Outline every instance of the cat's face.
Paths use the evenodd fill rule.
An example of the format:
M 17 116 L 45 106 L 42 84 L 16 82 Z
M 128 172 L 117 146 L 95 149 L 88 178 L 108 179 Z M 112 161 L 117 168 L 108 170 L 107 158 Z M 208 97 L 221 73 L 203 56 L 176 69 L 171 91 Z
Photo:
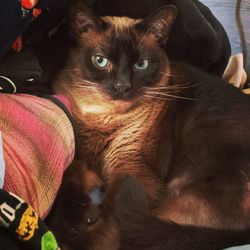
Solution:
M 72 52 L 70 62 L 73 69 L 72 74 L 75 78 L 76 85 L 82 84 L 82 89 L 95 89 L 95 94 L 98 93 L 111 101 L 116 101 L 133 102 L 140 99 L 145 93 L 146 87 L 160 86 L 165 84 L 167 79 L 168 65 L 166 54 L 163 48 L 168 38 L 169 32 L 175 18 L 176 10 L 172 5 L 161 9 L 149 17 L 143 20 L 137 20 L 124 17 L 97 17 L 79 0 L 71 10 L 71 22 L 72 32 L 76 40 L 76 46 Z

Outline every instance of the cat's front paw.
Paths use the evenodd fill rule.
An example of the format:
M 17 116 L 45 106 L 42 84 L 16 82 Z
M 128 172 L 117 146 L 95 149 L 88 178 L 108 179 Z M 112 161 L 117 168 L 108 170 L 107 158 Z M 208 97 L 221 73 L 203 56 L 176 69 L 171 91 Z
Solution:
M 59 198 L 56 202 L 49 220 L 48 219 L 48 224 L 51 230 L 55 235 L 58 240 L 60 246 L 64 249 L 75 249 L 70 246 L 75 246 L 79 240 L 84 242 L 88 240 L 85 233 L 87 232 L 90 227 L 94 225 L 101 219 L 99 205 L 97 204 L 99 193 L 95 189 L 90 193 L 95 193 L 90 195 L 85 194 L 82 189 L 78 186 L 71 185 L 70 187 L 66 185 L 61 189 L 59 194 Z

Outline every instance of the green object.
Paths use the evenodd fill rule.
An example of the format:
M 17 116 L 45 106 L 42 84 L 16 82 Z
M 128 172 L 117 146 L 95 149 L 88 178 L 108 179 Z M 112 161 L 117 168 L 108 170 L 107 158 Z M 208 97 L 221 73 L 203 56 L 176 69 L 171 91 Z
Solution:
M 42 238 L 41 247 L 42 250 L 57 250 L 58 248 L 58 246 L 55 238 L 52 232 L 50 231 L 49 231 L 45 233 Z

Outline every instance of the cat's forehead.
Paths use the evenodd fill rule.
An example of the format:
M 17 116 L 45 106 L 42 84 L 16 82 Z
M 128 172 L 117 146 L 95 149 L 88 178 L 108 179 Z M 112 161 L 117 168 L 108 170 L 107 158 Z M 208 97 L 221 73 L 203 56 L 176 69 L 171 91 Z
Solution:
M 148 48 L 152 48 L 155 43 L 155 37 L 149 34 L 145 31 L 137 29 L 136 26 L 138 24 L 143 20 L 139 19 L 133 19 L 128 17 L 124 17 L 104 16 L 106 17 L 101 17 L 106 24 L 108 24 L 106 29 L 99 31 L 95 31 L 83 34 L 83 38 L 84 44 L 91 48 L 98 49 L 103 52 L 105 52 L 101 54 L 107 55 L 107 52 L 110 56 L 110 58 L 121 57 L 121 56 L 130 58 L 137 57 L 142 49 Z

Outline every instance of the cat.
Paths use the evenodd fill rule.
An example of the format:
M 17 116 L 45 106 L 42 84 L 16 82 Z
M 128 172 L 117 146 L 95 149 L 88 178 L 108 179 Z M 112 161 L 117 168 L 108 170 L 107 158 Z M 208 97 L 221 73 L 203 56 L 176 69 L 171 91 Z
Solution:
M 229 84 L 185 64 L 169 62 L 164 49 L 177 13 L 175 6 L 165 6 L 143 20 L 124 17 L 97 17 L 81 0 L 76 0 L 70 10 L 70 20 L 71 32 L 74 42 L 65 68 L 54 83 L 55 93 L 63 93 L 70 98 L 74 116 L 78 130 L 80 158 L 76 160 L 66 172 L 50 218 L 49 224 L 59 240 L 63 249 L 136 249 L 133 242 L 123 240 L 135 235 L 145 244 L 143 249 L 159 249 L 168 249 L 167 244 L 172 249 L 209 249 L 218 249 L 236 244 L 243 244 L 250 241 L 249 231 L 238 232 L 250 228 L 250 196 L 249 192 L 250 158 L 250 137 L 248 133 L 250 122 L 249 110 L 250 106 L 250 98 Z M 119 192 L 122 181 L 128 175 L 134 176 L 140 184 L 133 186 L 139 190 L 141 184 L 146 193 L 151 215 L 157 221 L 148 225 L 143 237 L 144 224 L 124 226 L 126 219 L 119 209 L 122 203 L 123 192 Z M 102 205 L 92 205 L 88 195 L 89 187 L 100 186 L 104 185 Z M 164 242 L 157 241 L 157 237 L 152 237 L 150 242 L 144 240 L 150 228 L 157 233 L 163 224 L 167 226 L 164 229 Z M 85 175 L 90 170 L 95 177 L 93 183 L 87 184 Z M 181 238 L 185 238 L 185 244 L 180 244 Z M 176 230 L 176 235 L 171 235 L 172 230 Z M 200 241 L 199 245 L 195 246 L 194 241 Z M 142 234 L 127 229 L 135 229 Z

